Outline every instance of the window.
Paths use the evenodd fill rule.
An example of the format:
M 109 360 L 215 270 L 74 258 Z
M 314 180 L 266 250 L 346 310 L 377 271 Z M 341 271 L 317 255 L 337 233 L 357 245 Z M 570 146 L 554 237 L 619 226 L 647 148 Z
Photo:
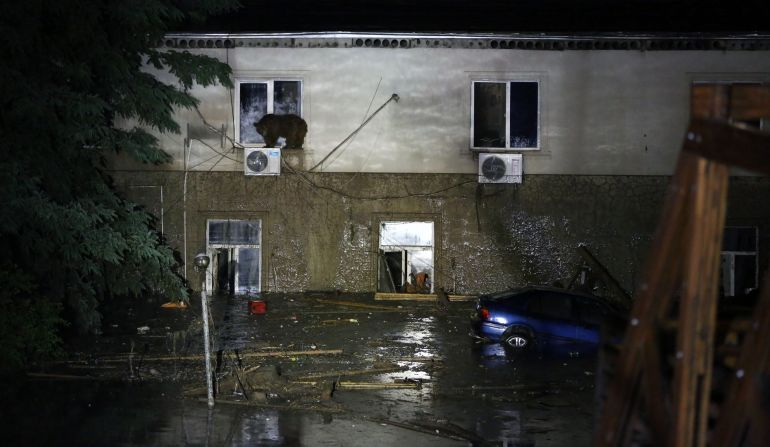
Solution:
M 224 220 L 209 220 L 208 225 L 208 242 L 209 246 L 218 247 L 224 247 L 236 245 L 251 245 L 258 246 L 260 235 L 260 221 Z
M 529 300 L 528 309 L 533 315 L 560 320 L 572 320 L 572 299 L 568 296 L 555 293 L 546 293 L 544 292 Z
M 585 325 L 597 327 L 601 325 L 604 319 L 607 314 L 607 310 L 599 303 L 586 299 L 578 298 L 575 302 L 577 312 L 580 318 L 580 322 Z
M 535 81 L 474 81 L 472 86 L 471 147 L 478 149 L 538 149 L 540 145 L 539 136 L 539 83 Z
M 745 294 L 757 287 L 758 271 L 757 257 L 758 253 L 757 248 L 758 232 L 756 227 L 735 227 L 725 227 L 721 256 L 721 289 L 723 296 L 740 296 Z
M 264 143 L 261 135 L 257 133 L 254 124 L 267 114 L 294 114 L 302 117 L 302 81 L 298 80 L 236 80 L 236 99 L 237 103 L 235 107 L 236 120 L 236 140 L 245 145 L 259 145 Z

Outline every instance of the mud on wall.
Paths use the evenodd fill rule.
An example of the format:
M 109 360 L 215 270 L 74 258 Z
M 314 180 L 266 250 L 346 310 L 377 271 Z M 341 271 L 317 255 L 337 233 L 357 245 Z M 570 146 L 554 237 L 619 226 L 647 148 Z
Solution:
M 205 219 L 262 219 L 262 290 L 269 291 L 337 290 L 366 293 L 376 290 L 378 230 L 380 220 L 432 220 L 435 224 L 435 285 L 457 293 L 479 293 L 528 284 L 548 284 L 569 279 L 582 264 L 574 248 L 584 243 L 629 292 L 634 289 L 661 209 L 668 177 L 656 176 L 603 176 L 529 175 L 521 185 L 478 185 L 475 176 L 450 174 L 285 174 L 275 177 L 248 177 L 239 172 L 188 172 L 186 206 L 182 199 L 184 174 L 178 172 L 114 171 L 117 188 L 129 192 L 136 185 L 163 186 L 163 203 L 142 203 L 150 209 L 162 208 L 166 239 L 182 254 L 184 237 L 183 210 L 187 210 L 187 263 L 191 266 L 192 256 L 205 249 Z M 755 203 L 770 192 L 770 181 L 749 178 L 732 180 L 728 224 L 760 226 L 760 268 L 766 268 L 767 232 L 770 212 Z M 137 197 L 137 201 L 157 200 L 157 195 Z M 188 266 L 187 275 L 195 275 Z

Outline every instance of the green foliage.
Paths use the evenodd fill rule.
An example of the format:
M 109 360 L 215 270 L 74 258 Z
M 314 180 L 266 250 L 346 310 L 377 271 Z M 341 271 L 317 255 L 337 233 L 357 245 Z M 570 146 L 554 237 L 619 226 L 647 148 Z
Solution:
M 8 336 L 6 324 L 27 340 L 24 350 L 14 341 L 1 357 L 19 364 L 29 355 L 51 352 L 55 347 L 58 308 L 81 333 L 100 330 L 99 305 L 105 297 L 135 295 L 151 291 L 173 299 L 186 298 L 187 290 L 178 273 L 173 253 L 154 230 L 152 217 L 116 194 L 102 165 L 105 153 L 122 152 L 143 163 L 162 164 L 171 160 L 148 129 L 164 132 L 179 132 L 179 127 L 172 117 L 174 109 L 195 107 L 197 100 L 187 93 L 192 85 L 231 84 L 229 66 L 211 58 L 186 52 L 158 51 L 157 46 L 169 28 L 183 21 L 199 20 L 208 13 L 231 10 L 237 3 L 230 1 L 147 0 L 136 2 L 93 0 L 29 0 L 5 5 L 0 18 L 0 148 L 0 236 L 5 258 L 14 262 L 2 268 L 3 281 L 2 312 L 3 344 Z M 180 82 L 169 86 L 146 71 L 148 66 L 174 74 Z M 138 124 L 133 128 L 114 128 L 115 118 Z
M 0 268 L 0 284 L 4 285 L 0 290 L 0 359 L 4 359 L 0 367 L 0 372 L 7 372 L 24 367 L 28 361 L 51 356 L 58 352 L 60 340 L 56 333 L 57 329 L 66 323 L 58 316 L 60 307 L 36 295 L 31 277 L 18 269 L 14 264 L 4 263 Z

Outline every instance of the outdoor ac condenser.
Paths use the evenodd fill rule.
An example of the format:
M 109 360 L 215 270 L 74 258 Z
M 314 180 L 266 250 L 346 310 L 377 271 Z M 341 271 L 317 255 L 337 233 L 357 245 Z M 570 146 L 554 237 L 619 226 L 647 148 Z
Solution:
M 479 153 L 478 178 L 478 183 L 522 183 L 522 154 L 511 154 Z
M 244 171 L 245 175 L 280 175 L 281 169 L 281 148 L 244 148 Z

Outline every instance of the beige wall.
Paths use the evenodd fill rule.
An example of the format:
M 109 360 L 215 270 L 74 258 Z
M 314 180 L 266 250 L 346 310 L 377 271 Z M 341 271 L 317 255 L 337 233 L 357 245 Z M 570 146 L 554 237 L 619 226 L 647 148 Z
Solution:
M 401 100 L 390 104 L 324 166 L 326 172 L 421 173 L 476 173 L 477 163 L 470 149 L 470 85 L 472 79 L 538 79 L 541 83 L 541 150 L 524 153 L 524 174 L 651 175 L 670 175 L 688 121 L 689 85 L 695 80 L 770 81 L 770 51 L 556 51 L 441 48 L 376 49 L 372 48 L 238 48 L 228 49 L 190 49 L 229 62 L 236 77 L 295 77 L 304 80 L 304 116 L 310 128 L 306 140 L 306 168 L 315 164 L 362 123 L 367 111 L 372 112 L 396 92 Z M 207 121 L 217 127 L 225 125 L 229 136 L 234 135 L 230 91 L 221 87 L 196 88 L 193 92 L 201 101 L 200 109 Z M 222 158 L 200 142 L 192 141 L 189 163 L 199 170 L 241 171 L 242 150 L 220 145 L 219 137 L 205 142 L 226 151 L 230 158 Z M 162 136 L 163 147 L 174 156 L 173 169 L 183 169 L 183 149 L 187 125 L 200 131 L 202 123 L 195 111 L 180 111 L 177 117 L 183 129 L 182 134 Z M 132 166 L 121 162 L 116 167 Z

